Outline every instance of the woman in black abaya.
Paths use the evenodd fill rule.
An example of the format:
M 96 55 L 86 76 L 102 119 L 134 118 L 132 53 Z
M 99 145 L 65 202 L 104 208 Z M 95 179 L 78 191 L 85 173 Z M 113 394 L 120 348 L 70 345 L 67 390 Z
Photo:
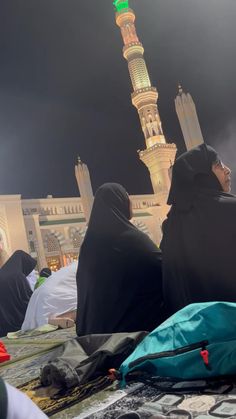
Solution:
M 23 251 L 18 250 L 14 253 L 3 266 L 0 270 L 0 337 L 6 336 L 7 333 L 19 330 L 24 320 L 25 314 L 29 300 L 32 294 L 32 291 L 26 277 L 32 272 L 36 265 L 36 261 L 29 255 Z
M 231 301 L 236 302 L 235 253 L 236 233 L 236 197 L 230 194 L 230 169 L 222 163 L 215 150 L 205 144 L 203 144 L 178 157 L 173 167 L 172 182 L 168 202 L 172 207 L 163 226 L 163 239 L 161 245 L 163 256 L 163 277 L 164 299 L 170 315 L 190 303 L 212 301 Z
M 162 320 L 162 291 L 161 268 L 161 252 L 148 237 L 129 222 L 132 215 L 131 207 L 128 194 L 120 184 L 108 183 L 100 187 L 96 194 L 87 232 L 80 253 L 77 277 L 78 299 L 77 322 L 77 334 L 80 336 L 88 334 L 98 334 L 118 332 L 132 332 L 142 330 L 153 330 Z

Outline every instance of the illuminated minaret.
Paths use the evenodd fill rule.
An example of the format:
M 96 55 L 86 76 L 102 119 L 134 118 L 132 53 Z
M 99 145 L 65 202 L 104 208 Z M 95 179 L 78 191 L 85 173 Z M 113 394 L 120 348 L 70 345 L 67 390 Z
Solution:
M 139 152 L 139 156 L 149 170 L 154 193 L 157 194 L 159 203 L 164 203 L 166 201 L 170 186 L 169 169 L 175 160 L 176 148 L 175 144 L 167 144 L 163 132 L 160 118 L 157 106 L 158 93 L 155 87 L 152 86 L 144 58 L 144 48 L 137 35 L 135 25 L 135 15 L 133 11 L 129 6 L 128 0 L 115 0 L 113 3 L 116 9 L 116 23 L 120 28 L 124 44 L 123 51 L 124 57 L 127 61 L 132 84 L 134 90 L 131 96 L 133 105 L 135 106 L 138 112 L 142 129 L 145 137 L 146 149 Z
M 178 87 L 179 91 L 177 96 L 175 100 L 175 106 L 177 114 L 183 135 L 187 150 L 189 150 L 194 147 L 203 143 L 204 142 L 199 122 L 195 105 L 193 99 L 189 93 L 185 94 L 180 84 Z

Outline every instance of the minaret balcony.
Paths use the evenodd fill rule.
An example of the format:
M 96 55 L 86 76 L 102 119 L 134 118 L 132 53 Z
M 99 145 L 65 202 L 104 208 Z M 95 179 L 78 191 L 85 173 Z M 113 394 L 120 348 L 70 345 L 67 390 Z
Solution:
M 139 156 L 141 160 L 150 156 L 156 156 L 157 151 L 158 152 L 158 156 L 161 158 L 168 155 L 168 153 L 172 156 L 174 156 L 173 160 L 171 159 L 172 165 L 174 162 L 174 160 L 177 149 L 175 144 L 173 143 L 169 143 L 157 142 L 157 143 L 153 145 L 153 146 L 141 151 L 139 151 Z
M 151 87 L 146 87 L 148 88 L 144 88 L 137 90 L 131 94 L 132 102 L 134 106 L 138 109 L 142 108 L 141 107 L 153 104 L 157 105 L 156 104 L 158 97 L 158 93 L 156 89 L 157 88 Z
M 136 18 L 134 12 L 131 8 L 127 8 L 129 9 L 123 9 L 118 12 L 116 12 L 116 24 L 120 27 L 128 23 L 134 23 Z
M 146 143 L 147 149 L 149 149 L 156 145 L 157 144 L 166 144 L 165 136 L 162 134 L 158 135 L 152 136 L 146 139 Z
M 143 56 L 144 50 L 143 46 L 141 42 L 131 42 L 123 47 L 123 55 L 126 60 L 128 60 L 132 57 L 139 56 Z

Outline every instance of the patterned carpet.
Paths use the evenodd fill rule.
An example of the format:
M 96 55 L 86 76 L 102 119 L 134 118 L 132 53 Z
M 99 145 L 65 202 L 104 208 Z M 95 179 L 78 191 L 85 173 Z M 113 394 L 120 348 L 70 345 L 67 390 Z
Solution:
M 92 405 L 89 410 L 77 416 L 78 419 L 115 419 L 126 414 L 125 419 L 168 419 L 206 419 L 221 418 L 236 419 L 236 382 L 232 379 L 210 381 L 209 383 L 202 381 L 189 383 L 189 382 L 176 383 L 170 382 L 164 383 L 163 380 L 158 384 L 170 386 L 165 392 L 149 385 L 140 383 L 131 385 L 125 392 L 121 391 L 114 394 L 107 406 L 100 403 Z M 196 390 L 186 391 L 189 386 L 196 386 Z M 119 392 L 119 399 L 115 400 L 118 395 Z

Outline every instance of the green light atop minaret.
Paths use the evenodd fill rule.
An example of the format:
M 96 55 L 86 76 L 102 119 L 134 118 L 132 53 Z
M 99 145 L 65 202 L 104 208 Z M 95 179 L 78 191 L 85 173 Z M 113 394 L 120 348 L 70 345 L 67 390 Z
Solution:
M 128 0 L 114 0 L 114 2 L 113 3 L 117 11 L 118 12 L 119 12 L 124 9 L 128 9 L 129 8 L 129 4 Z

